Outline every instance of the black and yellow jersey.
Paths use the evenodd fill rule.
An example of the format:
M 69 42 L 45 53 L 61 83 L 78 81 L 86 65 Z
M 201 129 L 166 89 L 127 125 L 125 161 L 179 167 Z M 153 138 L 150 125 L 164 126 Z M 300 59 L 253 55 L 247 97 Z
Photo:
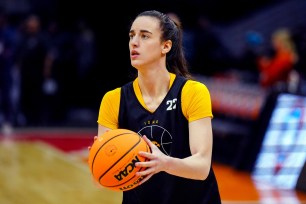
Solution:
M 181 158 L 185 158 L 191 156 L 189 141 L 189 134 L 188 123 L 204 117 L 213 117 L 209 92 L 205 85 L 199 82 L 187 79 L 183 77 L 170 74 L 170 79 L 169 91 L 159 106 L 153 112 L 147 109 L 141 95 L 137 79 L 107 93 L 103 98 L 99 114 L 98 123 L 109 128 L 123 128 L 132 130 L 141 135 L 146 135 L 163 153 L 172 157 Z M 212 167 L 208 176 L 205 180 L 193 180 L 171 175 L 164 172 L 160 172 L 154 175 L 147 181 L 136 188 L 123 192 L 123 204 L 174 204 L 179 203 L 212 204 L 220 204 L 221 202 L 216 179 Z

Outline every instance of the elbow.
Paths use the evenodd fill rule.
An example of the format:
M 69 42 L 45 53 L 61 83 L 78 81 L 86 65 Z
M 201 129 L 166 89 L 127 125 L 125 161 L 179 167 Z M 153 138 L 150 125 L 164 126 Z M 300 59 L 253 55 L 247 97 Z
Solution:
M 212 163 L 211 162 L 210 158 L 205 157 L 201 157 L 201 158 L 202 159 L 198 160 L 198 171 L 196 178 L 198 180 L 206 180 L 208 178 L 211 168 Z
M 204 170 L 201 175 L 199 180 L 206 180 L 208 177 L 210 170 L 210 168 L 205 167 Z
M 206 180 L 208 178 L 211 168 L 212 163 L 211 162 L 210 160 L 204 160 L 202 164 L 203 164 L 201 171 L 200 178 L 200 180 Z
M 199 180 L 203 181 L 207 179 L 209 175 L 210 171 L 210 166 L 208 165 L 207 167 L 205 164 L 205 167 L 200 169 L 199 170 L 199 171 L 193 173 L 192 176 L 189 177 L 190 179 Z

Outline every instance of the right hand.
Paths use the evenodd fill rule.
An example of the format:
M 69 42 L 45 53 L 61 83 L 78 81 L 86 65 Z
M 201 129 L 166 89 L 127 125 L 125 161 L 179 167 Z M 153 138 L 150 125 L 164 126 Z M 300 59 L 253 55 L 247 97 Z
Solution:
M 98 136 L 94 136 L 94 142 L 97 140 Z M 90 151 L 91 147 L 92 146 L 88 146 L 88 150 Z

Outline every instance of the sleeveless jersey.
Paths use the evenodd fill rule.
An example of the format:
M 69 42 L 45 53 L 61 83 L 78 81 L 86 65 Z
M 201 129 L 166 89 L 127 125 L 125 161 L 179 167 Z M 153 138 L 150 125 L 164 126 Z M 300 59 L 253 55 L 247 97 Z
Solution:
M 137 98 L 134 91 L 132 82 L 125 84 L 121 89 L 119 116 L 119 128 L 124 128 L 132 130 L 142 135 L 146 135 L 163 153 L 172 157 L 183 158 L 191 156 L 189 144 L 188 122 L 182 112 L 181 103 L 181 90 L 187 80 L 183 77 L 177 76 L 166 96 L 157 109 L 152 113 L 144 108 L 140 103 Z M 141 185 L 128 191 L 123 192 L 123 204 L 185 204 L 189 203 L 196 204 L 221 204 L 217 183 L 212 167 L 207 178 L 205 181 L 188 179 L 171 175 L 164 172 L 161 172 L 154 175 L 147 181 Z

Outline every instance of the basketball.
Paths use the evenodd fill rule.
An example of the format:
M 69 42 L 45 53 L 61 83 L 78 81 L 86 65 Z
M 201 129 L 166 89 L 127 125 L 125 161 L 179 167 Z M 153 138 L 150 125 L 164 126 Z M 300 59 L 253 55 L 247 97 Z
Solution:
M 136 167 L 135 164 L 137 162 L 146 161 L 147 159 L 138 155 L 138 152 L 141 151 L 151 152 L 150 148 L 140 135 L 133 131 L 125 129 L 113 129 L 115 130 L 110 130 L 99 136 L 94 142 L 91 147 L 89 151 L 88 164 L 91 172 L 95 181 L 96 181 L 101 185 L 109 189 L 117 191 L 125 191 L 130 190 L 138 186 L 139 182 L 145 178 L 143 177 L 139 177 L 134 174 L 145 169 L 146 168 Z

